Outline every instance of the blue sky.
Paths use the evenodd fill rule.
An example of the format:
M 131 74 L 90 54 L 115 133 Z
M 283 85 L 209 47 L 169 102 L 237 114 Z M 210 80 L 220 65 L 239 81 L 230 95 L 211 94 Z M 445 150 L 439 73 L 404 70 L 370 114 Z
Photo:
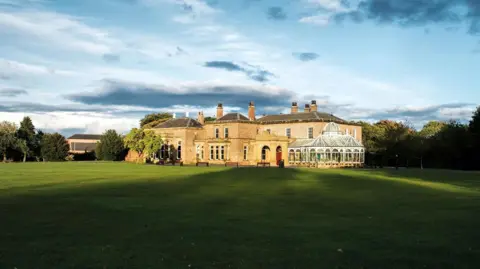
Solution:
M 73 132 L 99 133 L 111 128 L 124 132 L 135 126 L 144 114 L 159 111 L 196 114 L 199 110 L 213 116 L 217 102 L 223 102 L 226 110 L 245 112 L 250 100 L 255 102 L 258 114 L 287 113 L 292 100 L 302 105 L 315 98 L 320 110 L 332 113 L 349 120 L 375 121 L 380 119 L 407 120 L 419 127 L 427 120 L 468 120 L 473 110 L 480 102 L 480 5 L 478 0 L 401 1 L 397 0 L 90 0 L 0 0 L 0 120 L 18 121 L 24 116 L 31 116 L 38 128 L 69 134 Z

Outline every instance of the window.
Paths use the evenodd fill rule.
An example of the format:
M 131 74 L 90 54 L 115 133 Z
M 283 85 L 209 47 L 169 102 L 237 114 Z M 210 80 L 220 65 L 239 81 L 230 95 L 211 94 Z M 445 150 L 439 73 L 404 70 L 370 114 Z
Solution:
M 229 136 L 229 132 L 228 128 L 224 128 L 224 138 L 228 138 Z
M 200 156 L 201 158 L 200 146 L 201 145 L 196 145 L 196 156 L 197 160 L 201 160 L 201 159 Z
M 266 130 L 270 135 L 271 131 L 270 129 L 266 129 Z
M 181 145 L 181 141 L 178 141 L 177 152 L 177 159 L 181 159 L 181 147 L 182 149 Z
M 221 149 L 220 154 L 221 152 L 220 159 L 223 160 L 224 160 L 224 154 L 225 150 L 224 152 L 224 146 L 221 146 Z
M 215 150 L 216 148 L 215 155 L 215 159 L 218 160 L 219 158 L 219 146 L 216 146 Z
M 312 139 L 313 137 L 313 127 L 309 127 L 308 130 L 308 138 Z
M 210 146 L 210 160 L 213 160 L 214 158 L 214 147 L 212 146 Z
M 201 146 L 201 148 L 200 159 L 203 160 L 204 158 L 204 146 Z
M 217 128 L 215 128 L 215 138 L 219 138 L 219 129 Z
M 289 139 L 291 136 L 291 129 L 290 128 L 286 128 L 286 135 Z
M 248 146 L 244 146 L 243 151 L 243 158 L 244 160 L 248 160 L 248 156 L 247 158 L 248 154 Z

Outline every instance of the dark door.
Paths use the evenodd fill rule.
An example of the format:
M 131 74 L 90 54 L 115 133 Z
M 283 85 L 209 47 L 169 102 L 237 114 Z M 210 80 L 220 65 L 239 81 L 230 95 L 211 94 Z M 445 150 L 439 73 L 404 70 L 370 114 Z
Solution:
M 280 146 L 278 148 L 277 146 L 276 153 L 276 163 L 278 166 L 282 158 L 282 150 Z

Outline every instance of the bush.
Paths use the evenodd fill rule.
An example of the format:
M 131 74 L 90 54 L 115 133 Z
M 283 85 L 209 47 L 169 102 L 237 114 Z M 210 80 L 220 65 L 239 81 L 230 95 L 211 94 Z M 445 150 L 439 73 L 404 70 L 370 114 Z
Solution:
M 64 161 L 68 155 L 69 147 L 68 143 L 65 138 L 65 137 L 58 133 L 52 134 L 45 134 L 42 139 L 41 147 L 41 151 L 44 161 Z

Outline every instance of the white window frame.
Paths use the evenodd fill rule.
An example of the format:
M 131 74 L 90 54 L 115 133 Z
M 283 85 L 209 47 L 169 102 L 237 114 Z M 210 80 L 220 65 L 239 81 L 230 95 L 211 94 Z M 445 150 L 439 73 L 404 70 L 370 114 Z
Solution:
M 225 146 L 220 146 L 220 160 L 224 160 L 225 158 Z
M 219 152 L 220 154 L 219 150 L 219 146 L 217 144 L 215 147 L 215 160 L 219 160 Z
M 180 156 L 181 158 L 182 141 L 178 141 L 177 144 L 177 159 L 181 159 Z M 180 147 L 180 151 L 179 149 Z
M 210 160 L 214 160 L 214 146 L 211 145 L 210 148 Z
M 215 128 L 215 138 L 217 138 L 218 140 L 219 136 L 219 128 Z
M 229 128 L 228 127 L 224 127 L 224 138 L 229 138 Z
M 314 133 L 313 135 L 314 129 L 313 127 L 308 127 L 307 131 L 307 135 L 308 139 L 313 139 L 314 137 Z M 312 135 L 310 138 L 310 130 L 312 130 Z
M 285 131 L 285 135 L 289 138 L 291 138 L 291 128 L 286 128 Z

